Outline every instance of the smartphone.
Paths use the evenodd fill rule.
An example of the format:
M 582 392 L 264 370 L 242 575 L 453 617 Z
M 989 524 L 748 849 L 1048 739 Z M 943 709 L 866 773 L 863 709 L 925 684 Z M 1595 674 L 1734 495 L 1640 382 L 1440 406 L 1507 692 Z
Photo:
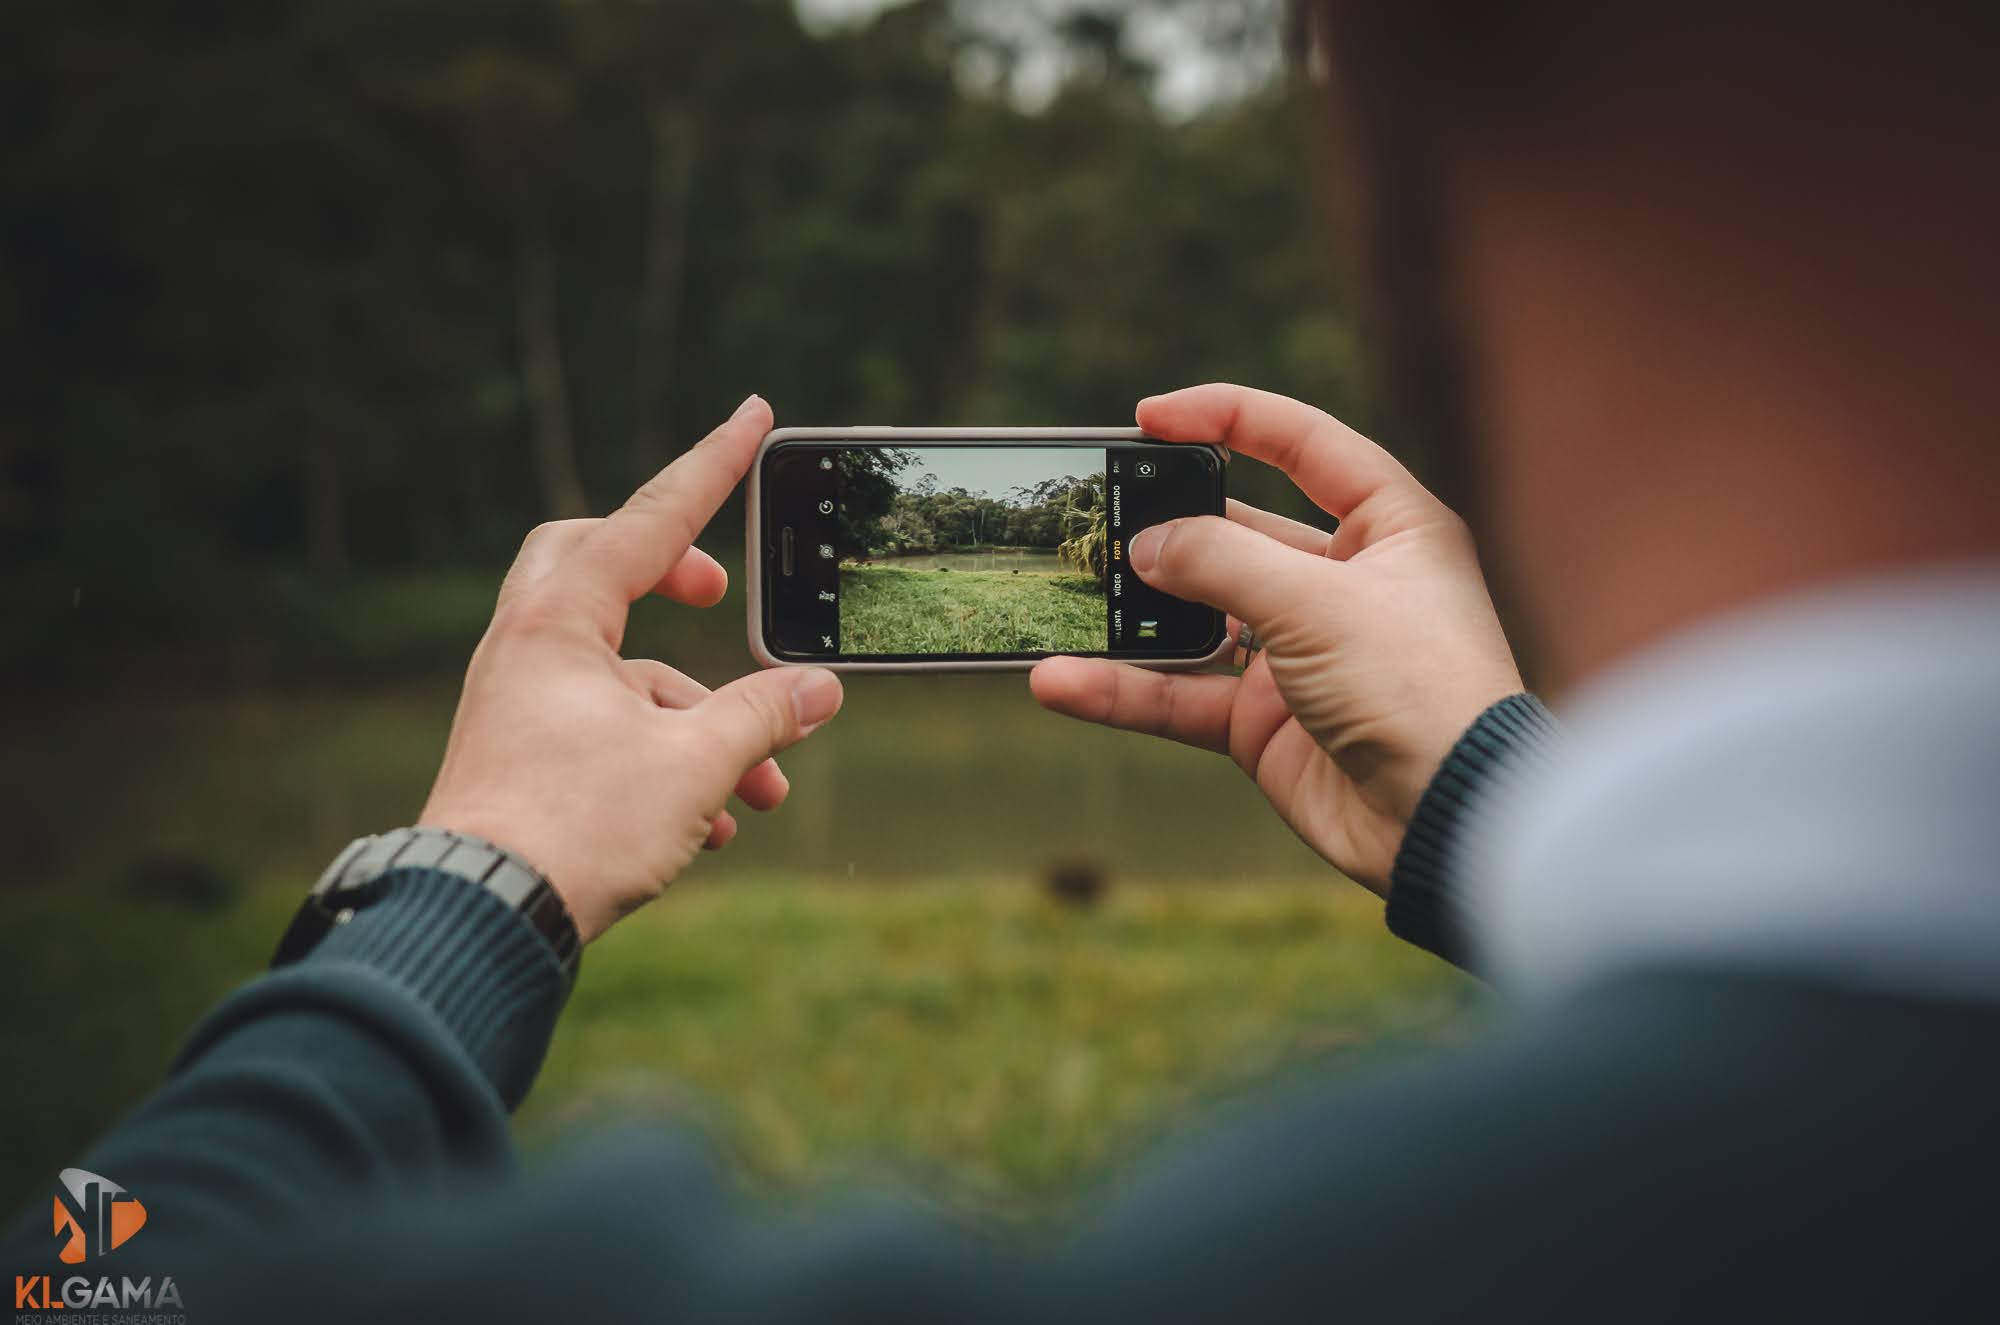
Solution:
M 1024 668 L 1052 654 L 1109 657 L 1157 668 L 1194 668 L 1228 653 L 1222 613 L 1151 589 L 1126 564 L 1127 542 L 1139 530 L 1175 517 L 1223 513 L 1226 450 L 1218 446 L 1159 442 L 1134 429 L 930 429 L 871 427 L 775 430 L 763 441 L 748 491 L 749 636 L 752 653 L 762 665 L 812 664 L 848 670 L 905 671 Z

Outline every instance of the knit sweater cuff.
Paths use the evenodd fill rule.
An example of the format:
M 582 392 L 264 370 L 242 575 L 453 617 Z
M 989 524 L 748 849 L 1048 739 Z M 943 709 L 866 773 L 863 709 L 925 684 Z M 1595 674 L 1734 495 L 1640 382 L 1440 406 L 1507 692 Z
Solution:
M 386 896 L 333 929 L 299 965 L 301 969 L 362 966 L 404 990 L 431 1014 L 481 1069 L 510 1111 L 524 1098 L 539 1068 L 566 995 L 566 981 L 554 951 L 530 923 L 491 892 L 456 874 L 427 868 L 397 869 L 384 876 Z
M 1562 734 L 1555 718 L 1533 694 L 1520 693 L 1499 701 L 1480 715 L 1448 754 L 1419 801 L 1392 869 L 1386 920 L 1392 933 L 1462 968 L 1469 969 L 1470 912 L 1467 901 L 1464 863 L 1455 858 L 1475 801 L 1489 789 L 1511 760 L 1553 747 Z

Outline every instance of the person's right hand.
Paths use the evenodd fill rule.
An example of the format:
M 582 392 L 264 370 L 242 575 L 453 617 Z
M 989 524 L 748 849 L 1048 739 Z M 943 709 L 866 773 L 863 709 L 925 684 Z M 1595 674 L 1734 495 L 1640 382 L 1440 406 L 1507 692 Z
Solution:
M 1132 539 L 1128 563 L 1150 586 L 1227 611 L 1232 635 L 1246 621 L 1264 645 L 1241 676 L 1155 673 L 1105 659 L 1055 658 L 1039 663 L 1030 678 L 1037 701 L 1054 711 L 1108 725 L 1160 735 L 1229 755 L 1256 783 L 1284 820 L 1331 864 L 1385 896 L 1391 868 L 1417 801 L 1454 743 L 1485 708 L 1522 688 L 1520 677 L 1482 577 L 1466 525 L 1381 448 L 1318 409 L 1268 393 L 1217 383 L 1150 398 L 1138 406 L 1137 423 L 1162 441 L 1215 442 L 1280 468 L 1340 524 L 1334 535 L 1231 500 L 1228 517 L 1174 519 Z

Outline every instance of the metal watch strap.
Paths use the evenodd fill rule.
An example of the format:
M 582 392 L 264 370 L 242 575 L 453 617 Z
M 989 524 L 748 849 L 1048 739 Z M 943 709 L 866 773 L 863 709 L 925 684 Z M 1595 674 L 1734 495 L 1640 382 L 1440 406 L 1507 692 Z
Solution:
M 485 839 L 437 828 L 407 827 L 353 841 L 322 874 L 279 943 L 271 965 L 278 967 L 296 962 L 312 951 L 331 930 L 386 895 L 385 878 L 393 871 L 409 869 L 435 870 L 455 875 L 491 893 L 529 922 L 550 946 L 568 983 L 573 983 L 580 962 L 580 936 L 560 897 L 544 876 L 517 855 Z

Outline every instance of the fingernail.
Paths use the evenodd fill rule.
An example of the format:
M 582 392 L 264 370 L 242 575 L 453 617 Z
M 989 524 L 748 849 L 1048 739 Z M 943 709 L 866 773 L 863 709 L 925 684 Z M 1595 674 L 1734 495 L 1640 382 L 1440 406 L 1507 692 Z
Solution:
M 838 678 L 831 672 L 821 669 L 810 669 L 803 672 L 793 684 L 793 699 L 796 715 L 801 726 L 809 730 L 832 717 L 839 707 L 842 699 L 842 690 Z
M 745 416 L 763 402 L 760 395 L 752 393 L 740 404 L 731 416 L 732 420 L 739 419 Z
M 1143 530 L 1133 538 L 1128 550 L 1128 562 L 1134 570 L 1142 575 L 1151 570 L 1157 562 L 1160 547 L 1164 543 L 1168 530 L 1167 525 L 1156 525 Z

